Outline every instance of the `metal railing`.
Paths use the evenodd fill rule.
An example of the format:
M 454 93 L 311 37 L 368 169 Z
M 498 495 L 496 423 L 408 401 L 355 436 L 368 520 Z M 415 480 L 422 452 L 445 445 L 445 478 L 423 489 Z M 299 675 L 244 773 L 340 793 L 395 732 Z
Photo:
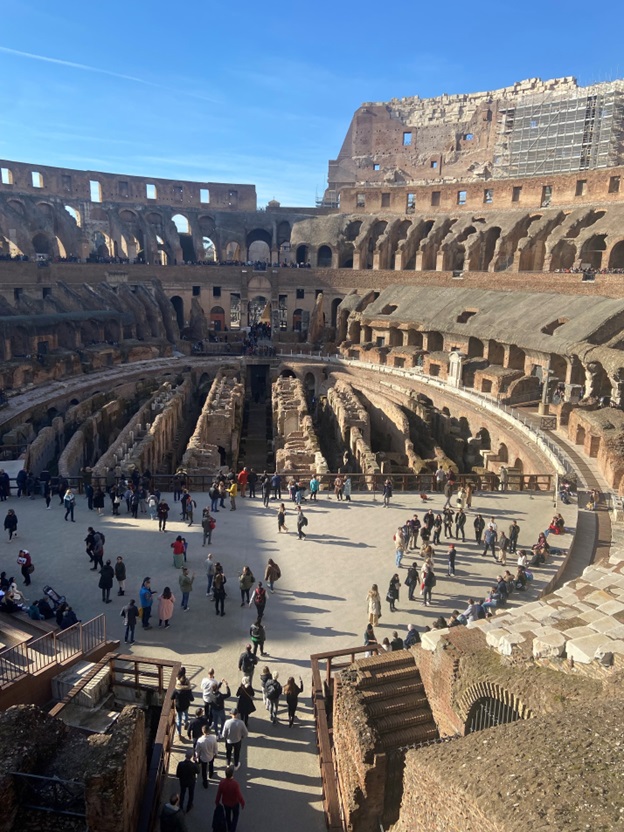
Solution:
M 21 810 L 28 809 L 71 818 L 86 818 L 85 782 L 76 780 L 69 781 L 54 777 L 49 777 L 13 771 L 12 775 Z
M 366 368 L 365 369 L 418 381 L 445 391 L 460 395 L 464 398 L 486 408 L 498 411 L 498 415 L 512 422 L 530 437 L 553 462 L 559 473 L 567 475 L 573 473 L 574 469 L 571 461 L 558 445 L 550 440 L 544 432 L 534 425 L 514 407 L 502 403 L 497 399 L 473 388 L 460 385 L 456 387 L 439 378 L 427 375 L 421 367 L 407 368 L 399 368 L 347 358 L 337 354 L 325 355 L 320 351 L 316 354 L 308 354 L 292 352 L 279 352 L 279 358 L 298 358 Z
M 0 688 L 13 683 L 25 676 L 36 674 L 52 665 L 61 664 L 77 656 L 89 653 L 106 642 L 106 625 L 104 613 L 85 623 L 79 622 L 65 630 L 46 633 L 38 638 L 21 642 L 0 652 Z

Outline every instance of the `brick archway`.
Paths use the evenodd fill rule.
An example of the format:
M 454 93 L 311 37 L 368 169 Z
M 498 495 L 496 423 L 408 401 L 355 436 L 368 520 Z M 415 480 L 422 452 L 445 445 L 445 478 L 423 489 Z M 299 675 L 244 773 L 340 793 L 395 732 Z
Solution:
M 501 707 L 501 716 L 500 723 L 532 718 L 534 714 L 515 694 L 495 683 L 487 681 L 483 681 L 472 686 L 462 697 L 459 703 L 458 710 L 459 715 L 464 724 L 464 734 L 471 732 L 471 720 L 480 704 L 489 701 Z

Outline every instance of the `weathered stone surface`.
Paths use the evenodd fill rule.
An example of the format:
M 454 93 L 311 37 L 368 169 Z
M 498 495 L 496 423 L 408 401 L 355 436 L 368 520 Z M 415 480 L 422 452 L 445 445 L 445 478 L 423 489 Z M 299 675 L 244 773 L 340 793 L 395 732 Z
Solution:
M 565 636 L 561 633 L 553 633 L 539 636 L 533 640 L 533 657 L 537 659 L 544 658 L 554 658 L 562 656 L 565 652 L 566 640 Z
M 597 650 L 602 649 L 611 649 L 609 646 L 611 642 L 604 634 L 595 634 L 569 639 L 566 645 L 566 651 L 568 658 L 583 664 L 589 664 L 594 660 Z

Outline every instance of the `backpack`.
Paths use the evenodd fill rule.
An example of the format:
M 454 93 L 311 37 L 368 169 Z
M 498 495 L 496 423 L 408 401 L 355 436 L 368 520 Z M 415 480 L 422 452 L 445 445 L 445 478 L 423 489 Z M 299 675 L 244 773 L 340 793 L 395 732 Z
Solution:
M 279 699 L 282 693 L 282 687 L 278 680 L 270 679 L 267 683 L 265 687 L 265 691 L 266 697 L 270 700 Z
M 214 808 L 212 823 L 212 832 L 227 832 L 226 816 L 224 806 L 220 803 Z
M 242 669 L 246 675 L 254 670 L 255 664 L 254 658 L 250 653 L 245 653 L 241 663 Z
M 308 521 L 307 517 L 303 516 L 301 522 L 303 526 L 307 526 L 308 525 Z
M 214 530 L 216 527 L 216 522 L 212 517 L 209 521 L 209 526 L 210 530 Z
M 430 587 L 435 587 L 437 582 L 437 580 L 435 574 L 432 573 Z
M 104 545 L 106 541 L 104 533 L 100 531 L 99 531 L 96 533 L 100 535 L 102 545 Z

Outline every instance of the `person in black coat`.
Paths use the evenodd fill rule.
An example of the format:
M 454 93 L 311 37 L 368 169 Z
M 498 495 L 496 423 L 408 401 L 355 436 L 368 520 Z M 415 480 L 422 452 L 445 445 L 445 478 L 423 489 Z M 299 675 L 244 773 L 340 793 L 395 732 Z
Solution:
M 110 603 L 110 594 L 113 584 L 115 573 L 110 560 L 107 560 L 100 570 L 100 575 L 99 586 L 102 591 L 102 601 L 105 603 Z

